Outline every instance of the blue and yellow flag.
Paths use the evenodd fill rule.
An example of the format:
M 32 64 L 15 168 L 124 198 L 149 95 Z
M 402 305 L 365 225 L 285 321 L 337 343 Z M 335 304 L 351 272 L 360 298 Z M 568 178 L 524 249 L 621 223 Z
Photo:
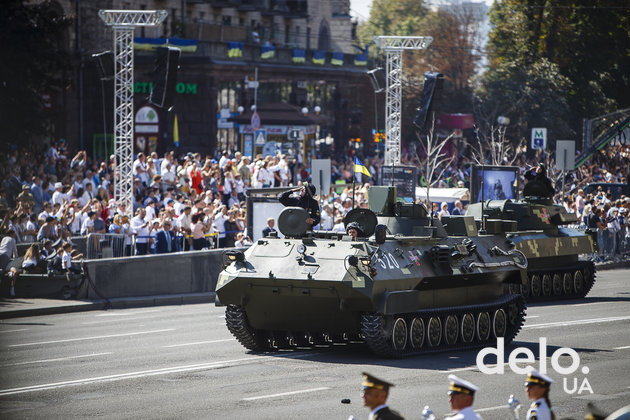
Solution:
M 304 49 L 293 49 L 293 53 L 292 60 L 295 63 L 304 63 L 305 61 L 306 54 Z
M 367 64 L 367 55 L 361 54 L 356 54 L 355 56 L 354 65 L 357 66 L 366 66 Z
M 334 52 L 333 54 L 332 52 L 331 64 L 334 65 L 339 66 L 343 65 L 344 61 L 344 57 L 343 53 L 338 52 Z
M 173 141 L 176 147 L 179 147 L 179 138 L 178 119 L 177 115 L 176 113 L 174 117 L 173 134 Z
M 275 55 L 275 47 L 270 45 L 266 46 L 264 45 L 262 46 L 261 47 L 261 56 L 260 54 L 261 59 L 269 59 L 274 57 Z
M 325 63 L 325 52 L 323 51 L 313 51 L 312 59 L 312 63 L 320 65 L 324 65 Z
M 354 161 L 354 171 L 356 179 L 360 182 L 360 175 L 358 174 L 363 174 L 369 177 L 371 177 L 371 175 L 367 168 L 363 165 L 359 159 L 355 156 Z
M 243 51 L 243 43 L 241 42 L 228 42 L 228 57 L 231 58 L 238 58 L 242 57 Z

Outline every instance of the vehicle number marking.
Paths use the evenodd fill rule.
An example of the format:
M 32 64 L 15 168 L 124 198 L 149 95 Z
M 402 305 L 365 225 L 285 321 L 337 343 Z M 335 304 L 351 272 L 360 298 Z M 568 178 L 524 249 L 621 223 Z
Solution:
M 383 269 L 400 269 L 399 263 L 396 260 L 394 256 L 390 253 L 383 253 L 382 257 L 378 259 L 378 260 L 380 264 Z

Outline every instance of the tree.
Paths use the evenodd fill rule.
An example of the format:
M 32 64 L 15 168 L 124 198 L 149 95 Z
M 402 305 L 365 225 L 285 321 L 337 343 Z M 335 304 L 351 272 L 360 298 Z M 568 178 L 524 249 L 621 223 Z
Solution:
M 52 129 L 49 115 L 45 109 L 44 95 L 63 91 L 67 85 L 67 78 L 63 76 L 69 68 L 70 56 L 66 53 L 64 44 L 67 40 L 67 30 L 71 22 L 56 2 L 46 1 L 35 4 L 28 4 L 24 1 L 15 0 L 4 3 L 0 10 L 0 53 L 3 58 L 3 64 L 0 68 L 0 131 L 6 144 L 10 141 L 18 141 L 32 136 L 49 134 Z
M 505 0 L 494 3 L 490 12 L 491 30 L 488 46 L 489 67 L 482 80 L 478 97 L 485 102 L 485 108 L 513 109 L 513 113 L 508 116 L 515 121 L 519 136 L 524 136 L 532 126 L 548 126 L 553 138 L 575 138 L 581 129 L 582 119 L 610 112 L 618 107 L 625 108 L 630 105 L 630 39 L 627 32 L 630 25 L 630 5 L 624 0 L 569 0 L 561 3 L 549 0 Z M 542 98 L 542 104 L 533 99 Z

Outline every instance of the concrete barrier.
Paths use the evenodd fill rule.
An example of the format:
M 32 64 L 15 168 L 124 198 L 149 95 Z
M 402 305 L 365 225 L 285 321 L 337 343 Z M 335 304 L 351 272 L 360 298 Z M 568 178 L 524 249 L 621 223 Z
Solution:
M 215 291 L 218 275 L 222 268 L 222 257 L 224 249 L 214 250 L 194 251 L 165 254 L 93 260 L 87 260 L 86 265 L 93 286 L 88 284 L 87 299 L 130 297 L 211 292 Z

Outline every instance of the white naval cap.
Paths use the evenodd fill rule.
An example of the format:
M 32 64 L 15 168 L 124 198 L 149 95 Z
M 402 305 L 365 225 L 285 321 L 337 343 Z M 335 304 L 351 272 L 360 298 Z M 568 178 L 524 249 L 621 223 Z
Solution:
M 526 380 L 525 385 L 535 385 L 548 386 L 553 383 L 555 383 L 555 381 L 546 375 L 543 374 L 531 366 L 527 366 L 527 376 Z
M 454 375 L 450 374 L 448 378 L 450 382 L 448 393 L 448 395 L 455 393 L 462 393 L 470 395 L 474 395 L 475 392 L 479 391 L 479 388 L 473 384 Z

